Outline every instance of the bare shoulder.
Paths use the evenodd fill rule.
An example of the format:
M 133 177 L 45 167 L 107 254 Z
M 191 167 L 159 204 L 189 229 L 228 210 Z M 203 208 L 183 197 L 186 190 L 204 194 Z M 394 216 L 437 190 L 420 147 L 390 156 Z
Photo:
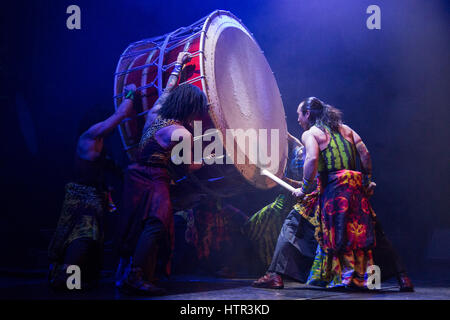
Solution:
M 302 133 L 301 140 L 304 141 L 305 141 L 305 139 L 312 137 L 310 136 L 314 136 L 314 135 L 312 131 L 312 128 L 311 128 L 307 130 Z
M 181 135 L 184 137 L 192 137 L 191 131 L 190 133 L 183 125 L 177 124 L 173 124 L 169 126 L 166 128 L 170 128 L 171 131 L 176 131 Z
M 95 124 L 86 131 L 81 134 L 78 139 L 78 145 L 81 145 L 95 141 L 96 137 L 94 134 L 96 127 L 100 126 L 97 124 Z
M 160 129 L 155 133 L 155 137 L 159 144 L 164 148 L 169 148 L 180 141 L 183 141 L 187 139 L 192 139 L 192 135 L 185 127 L 181 125 L 173 124 Z
M 318 128 L 312 127 L 308 130 L 304 131 L 301 138 L 303 145 L 306 145 L 308 141 L 309 140 L 313 139 L 314 140 L 317 142 L 319 142 L 321 138 L 320 136 L 320 132 L 321 132 Z
M 353 130 L 346 124 L 341 124 L 341 128 L 345 130 Z
M 349 125 L 343 124 L 341 126 L 341 131 L 342 129 L 343 133 L 350 134 L 353 132 L 353 129 L 348 126 Z
M 173 124 L 162 128 L 161 129 L 157 131 L 156 135 L 162 138 L 167 141 L 171 140 L 172 135 L 176 135 L 176 137 L 180 137 L 183 139 L 192 137 L 192 134 L 182 125 L 177 124 Z
M 319 128 L 315 126 L 313 126 L 307 131 L 310 131 L 310 134 L 313 135 L 315 139 L 316 139 L 319 144 L 324 142 L 328 140 L 327 135 L 324 131 Z
M 345 138 L 350 141 L 354 141 L 356 136 L 357 136 L 354 130 L 349 127 L 348 125 L 342 124 L 340 127 L 340 132 L 344 137 Z
M 86 147 L 92 139 L 88 139 L 87 136 L 86 132 L 85 132 L 78 138 L 77 145 L 77 152 L 78 154 L 83 152 L 86 148 Z
M 313 126 L 307 131 L 310 131 L 311 134 L 317 137 L 321 136 L 325 134 L 322 130 L 315 126 Z
M 78 140 L 76 150 L 77 155 L 81 158 L 89 160 L 93 160 L 100 154 L 96 150 L 98 147 L 103 145 L 103 139 L 96 139 L 91 137 L 88 133 L 88 131 L 87 131 L 81 135 Z

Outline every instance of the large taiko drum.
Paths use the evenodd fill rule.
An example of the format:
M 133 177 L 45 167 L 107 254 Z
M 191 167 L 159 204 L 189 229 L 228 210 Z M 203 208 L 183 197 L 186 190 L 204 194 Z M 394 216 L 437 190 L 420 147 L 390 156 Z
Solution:
M 217 128 L 222 134 L 225 155 L 233 154 L 244 153 L 246 158 L 245 163 L 221 164 L 204 165 L 201 169 L 187 176 L 185 180 L 199 187 L 203 191 L 220 197 L 231 196 L 252 185 L 261 189 L 268 189 L 276 185 L 273 181 L 260 174 L 260 166 L 250 160 L 249 153 L 252 149 L 247 143 L 259 143 L 248 139 L 243 143 L 236 140 L 231 144 L 225 138 L 229 129 L 255 130 L 266 129 L 268 134 L 267 147 L 269 153 L 273 146 L 278 152 L 278 164 L 272 172 L 280 178 L 283 173 L 287 158 L 287 130 L 284 110 L 280 93 L 272 71 L 260 48 L 247 28 L 230 12 L 218 10 L 188 27 L 184 27 L 165 35 L 132 43 L 121 56 L 115 73 L 114 100 L 116 108 L 121 103 L 123 86 L 134 82 L 140 92 L 142 101 L 138 101 L 136 115 L 120 124 L 120 132 L 125 149 L 132 161 L 141 137 L 146 115 L 162 92 L 180 51 L 189 51 L 193 59 L 185 65 L 180 78 L 180 84 L 189 83 L 198 87 L 205 92 L 209 105 L 209 115 L 203 120 L 202 129 Z M 278 139 L 273 142 L 269 134 L 273 128 L 279 131 Z M 203 141 L 203 147 L 209 143 Z

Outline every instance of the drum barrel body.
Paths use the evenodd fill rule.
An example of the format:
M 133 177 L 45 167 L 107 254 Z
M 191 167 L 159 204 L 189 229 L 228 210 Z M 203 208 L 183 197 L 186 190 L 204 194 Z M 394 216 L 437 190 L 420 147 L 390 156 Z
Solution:
M 135 104 L 136 115 L 125 121 L 119 127 L 123 144 L 129 157 L 133 161 L 141 136 L 147 113 L 161 94 L 173 68 L 179 52 L 188 51 L 193 58 L 184 65 L 178 84 L 189 83 L 196 86 L 206 93 L 209 105 L 209 111 L 202 121 L 202 132 L 214 128 L 220 131 L 224 148 L 225 157 L 230 154 L 230 148 L 241 148 L 234 143 L 230 144 L 225 139 L 228 129 L 255 129 L 278 130 L 279 139 L 276 143 L 280 158 L 274 174 L 281 176 L 285 168 L 287 156 L 286 124 L 284 116 L 284 110 L 276 81 L 262 52 L 246 27 L 233 15 L 226 11 L 216 11 L 188 27 L 178 29 L 166 35 L 136 42 L 130 45 L 121 56 L 115 73 L 114 100 L 116 109 L 123 99 L 122 90 L 126 84 L 134 83 L 140 92 L 139 99 Z M 268 189 L 275 185 L 272 180 L 260 175 L 258 165 L 249 163 L 239 164 L 234 163 L 205 165 L 195 173 L 174 179 L 186 185 L 193 184 L 201 191 L 220 197 L 232 196 L 252 185 L 262 189 Z M 211 141 L 202 141 L 202 151 Z

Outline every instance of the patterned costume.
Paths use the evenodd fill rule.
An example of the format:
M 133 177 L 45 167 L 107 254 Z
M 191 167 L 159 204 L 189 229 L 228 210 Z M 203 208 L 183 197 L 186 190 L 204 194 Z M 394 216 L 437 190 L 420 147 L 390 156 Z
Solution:
M 275 256 L 279 258 L 289 256 L 286 252 L 282 254 L 281 249 L 285 244 L 300 247 L 304 245 L 298 245 L 298 240 L 295 235 L 296 232 L 292 228 L 295 223 L 296 219 L 289 215 L 295 202 L 295 200 L 290 193 L 283 189 L 283 190 L 277 197 L 274 202 L 267 205 L 253 215 L 243 227 L 243 232 L 247 235 L 258 255 L 259 260 L 264 269 L 275 269 L 282 274 L 288 269 L 297 269 L 287 267 L 288 262 L 273 258 L 275 251 Z M 301 180 L 303 165 L 303 148 L 296 147 L 292 149 L 289 164 L 286 169 L 285 175 L 296 180 Z M 297 278 L 303 278 L 294 271 L 291 276 Z M 289 216 L 289 224 L 284 220 Z M 278 247 L 278 252 L 275 248 Z
M 374 264 L 372 250 L 376 246 L 375 233 L 375 215 L 365 194 L 362 183 L 362 174 L 356 171 L 356 153 L 354 144 L 348 141 L 338 132 L 331 131 L 328 127 L 325 127 L 330 136 L 330 144 L 320 153 L 319 164 L 319 188 L 316 194 L 309 195 L 305 200 L 311 206 L 315 205 L 316 200 L 320 205 L 320 210 L 309 211 L 303 210 L 298 206 L 299 212 L 316 225 L 316 236 L 319 243 L 313 265 L 307 283 L 326 287 L 349 286 L 365 287 L 367 278 L 366 271 L 367 267 Z
M 243 231 L 252 243 L 257 252 L 259 260 L 265 269 L 270 265 L 280 231 L 287 216 L 291 210 L 294 203 L 294 200 L 291 195 L 282 193 L 278 195 L 274 202 L 267 205 L 253 215 L 244 226 Z
M 361 220 L 373 220 L 367 225 L 375 227 L 368 234 L 364 224 L 352 222 L 347 230 L 332 225 L 336 222 L 328 217 L 322 218 L 320 201 L 324 186 L 319 180 L 315 190 L 305 196 L 301 202 L 294 205 L 294 209 L 289 213 L 284 222 L 276 244 L 271 263 L 265 275 L 253 283 L 254 287 L 272 288 L 279 289 L 283 287 L 281 276 L 286 276 L 301 282 L 306 282 L 309 274 L 309 283 L 324 286 L 332 287 L 342 285 L 342 274 L 344 268 L 344 281 L 354 278 L 356 283 L 365 277 L 365 265 L 371 264 L 370 258 L 372 253 L 376 264 L 382 269 L 381 279 L 386 280 L 394 276 L 398 278 L 401 286 L 405 286 L 406 269 L 382 229 L 367 201 L 361 200 L 363 212 L 370 212 L 368 216 L 360 218 L 354 217 L 356 221 Z M 329 161 L 325 162 L 323 157 L 320 161 L 320 168 L 341 169 L 343 165 L 354 165 L 355 153 L 351 143 L 336 139 L 343 139 L 334 135 L 330 144 L 336 151 L 341 150 L 341 154 L 325 149 L 322 156 L 326 156 Z M 340 261 L 338 256 L 328 255 L 318 246 L 318 242 L 330 247 L 330 243 L 335 243 L 336 229 L 342 235 L 349 234 L 348 239 L 357 243 L 376 243 L 372 236 L 374 231 L 377 245 L 371 250 L 356 250 L 356 263 L 351 259 L 355 257 L 345 253 Z M 350 200 L 357 204 L 357 195 L 361 196 L 360 191 L 360 173 L 348 170 L 341 175 L 334 173 L 325 176 L 329 188 L 338 189 L 340 175 L 342 184 L 346 190 L 345 185 L 358 189 Z M 344 199 L 337 199 L 338 214 L 335 213 L 331 215 L 341 219 L 346 207 Z M 328 202 L 326 210 L 333 212 L 332 202 Z M 357 272 L 352 272 L 352 268 L 356 268 Z M 338 180 L 333 182 L 333 175 Z M 367 252 L 367 257 L 361 254 Z M 345 153 L 345 149 L 351 153 Z
M 238 269 L 238 265 L 242 264 L 239 252 L 245 248 L 241 231 L 241 227 L 248 218 L 243 212 L 229 204 L 224 204 L 222 200 L 216 198 L 210 197 L 202 200 L 191 209 L 176 213 L 185 215 L 187 225 L 184 236 L 185 241 L 195 249 L 195 259 L 190 258 L 191 261 L 196 260 L 199 264 L 196 271 L 207 273 L 225 273 L 221 276 L 230 276 Z
M 170 274 L 170 252 L 174 246 L 174 222 L 169 189 L 170 179 L 167 167 L 170 159 L 170 150 L 163 149 L 155 139 L 155 133 L 162 128 L 175 124 L 180 124 L 180 122 L 172 119 L 162 119 L 158 117 L 142 136 L 136 162 L 130 165 L 125 175 L 123 206 L 124 210 L 121 237 L 121 255 L 125 257 L 132 256 L 134 251 L 136 259 L 135 247 L 139 252 L 138 256 L 144 260 L 148 250 L 138 244 L 145 242 L 140 240 L 147 225 L 151 229 L 150 222 L 161 223 L 164 231 L 162 244 L 160 252 L 167 253 L 161 256 L 165 263 L 165 273 Z M 139 263 L 145 264 L 141 261 L 133 261 Z
M 74 183 L 68 183 L 65 188 L 66 192 L 61 215 L 59 219 L 56 231 L 49 247 L 49 256 L 52 261 L 61 261 L 64 255 L 64 251 L 71 242 L 80 238 L 89 238 L 96 241 L 103 241 L 103 229 L 101 224 L 106 204 L 106 192 L 98 192 L 96 188 Z
M 103 183 L 105 163 L 103 156 L 94 162 L 76 157 L 76 173 L 74 181 L 67 184 L 65 188 L 65 197 L 60 217 L 54 234 L 48 249 L 49 258 L 52 263 L 49 278 L 51 285 L 55 287 L 65 286 L 66 269 L 67 265 L 76 264 L 85 270 L 83 280 L 91 281 L 98 279 L 100 268 L 100 259 L 104 237 L 103 224 L 103 217 L 108 208 L 109 195 L 106 191 Z

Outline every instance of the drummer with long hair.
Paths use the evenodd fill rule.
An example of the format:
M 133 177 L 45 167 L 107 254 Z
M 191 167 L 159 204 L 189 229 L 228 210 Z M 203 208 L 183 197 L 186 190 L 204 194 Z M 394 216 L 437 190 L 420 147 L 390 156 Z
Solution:
M 123 207 L 125 213 L 124 217 L 121 252 L 122 256 L 132 255 L 131 265 L 118 285 L 125 293 L 152 295 L 163 295 L 164 290 L 154 285 L 154 276 L 157 260 L 162 260 L 165 267 L 166 274 L 170 274 L 170 257 L 174 244 L 174 221 L 169 190 L 170 179 L 168 169 L 171 158 L 171 151 L 177 142 L 172 140 L 173 135 L 192 142 L 192 134 L 186 129 L 192 121 L 202 119 L 207 110 L 207 99 L 203 92 L 197 87 L 190 84 L 177 85 L 182 67 L 190 58 L 189 53 L 181 52 L 178 56 L 174 69 L 169 78 L 166 88 L 149 113 L 147 117 L 135 162 L 129 166 L 125 176 Z M 191 162 L 186 170 L 195 170 L 200 168 L 201 164 L 195 164 Z
M 319 192 L 318 199 L 320 208 L 318 212 L 316 237 L 319 243 L 307 283 L 329 288 L 338 287 L 352 287 L 363 288 L 367 286 L 367 267 L 374 265 L 374 252 L 387 254 L 389 264 L 393 264 L 402 291 L 413 291 L 413 286 L 404 269 L 381 229 L 369 201 L 376 185 L 372 180 L 372 167 L 371 158 L 367 148 L 358 134 L 342 122 L 342 112 L 314 97 L 310 97 L 300 103 L 297 111 L 299 123 L 305 131 L 302 136 L 306 154 L 302 187 L 293 192 L 301 202 L 313 192 Z M 357 154 L 359 155 L 361 170 L 357 170 Z M 316 190 L 315 181 L 318 172 L 318 185 Z M 375 262 L 385 262 L 381 259 Z

